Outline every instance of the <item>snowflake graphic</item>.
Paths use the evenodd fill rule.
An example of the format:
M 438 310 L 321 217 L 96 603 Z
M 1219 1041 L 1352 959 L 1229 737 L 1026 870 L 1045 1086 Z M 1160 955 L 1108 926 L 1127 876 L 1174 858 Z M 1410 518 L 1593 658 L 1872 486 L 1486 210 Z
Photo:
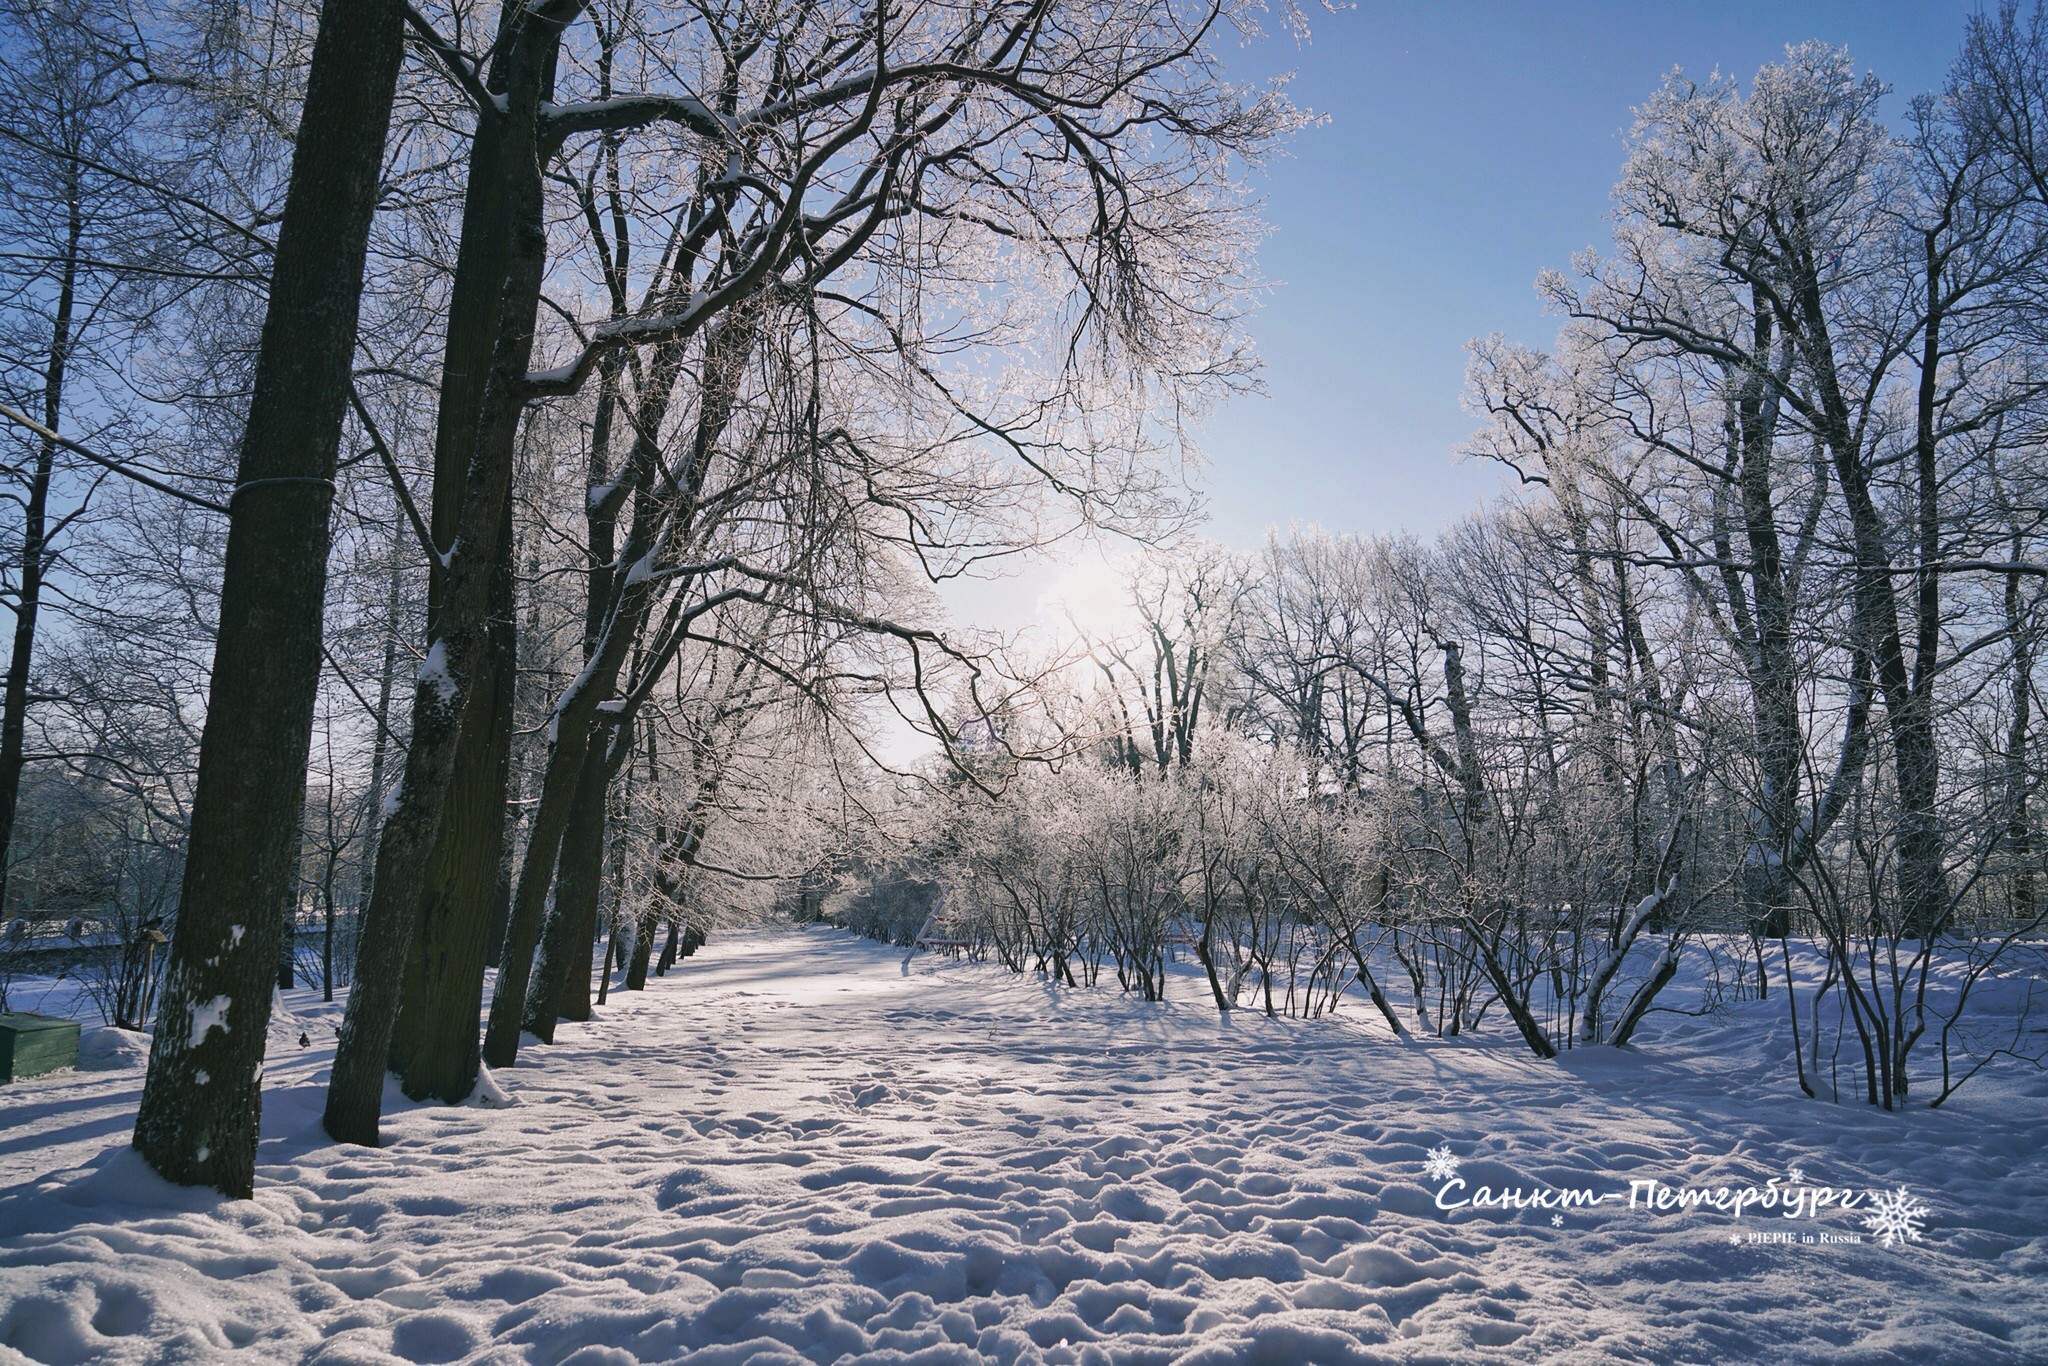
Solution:
M 1425 1163 L 1425 1174 L 1428 1179 L 1439 1183 L 1448 1181 L 1455 1177 L 1460 1165 L 1460 1159 L 1454 1155 L 1447 1144 L 1441 1144 L 1427 1152 Z
M 1787 1173 L 1787 1184 L 1796 1186 L 1805 1183 L 1805 1174 L 1802 1168 L 1794 1165 Z
M 1871 1202 L 1871 1212 L 1863 1221 L 1863 1226 L 1878 1236 L 1882 1245 L 1888 1248 L 1903 1243 L 1920 1241 L 1924 1221 L 1931 1211 L 1902 1185 L 1895 1191 L 1874 1191 Z
M 1551 1222 L 1552 1226 L 1561 1228 L 1564 1223 L 1564 1217 L 1562 1213 L 1554 1213 L 1551 1218 Z

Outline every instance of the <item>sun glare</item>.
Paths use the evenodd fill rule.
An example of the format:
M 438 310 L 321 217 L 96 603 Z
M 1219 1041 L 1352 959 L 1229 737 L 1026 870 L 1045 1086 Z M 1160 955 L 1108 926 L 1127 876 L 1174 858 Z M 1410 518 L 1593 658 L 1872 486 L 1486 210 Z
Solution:
M 1059 634 L 1078 633 L 1095 641 L 1126 633 L 1138 619 L 1129 597 L 1126 571 L 1121 561 L 1112 564 L 1091 553 L 1065 567 L 1037 600 L 1039 620 Z

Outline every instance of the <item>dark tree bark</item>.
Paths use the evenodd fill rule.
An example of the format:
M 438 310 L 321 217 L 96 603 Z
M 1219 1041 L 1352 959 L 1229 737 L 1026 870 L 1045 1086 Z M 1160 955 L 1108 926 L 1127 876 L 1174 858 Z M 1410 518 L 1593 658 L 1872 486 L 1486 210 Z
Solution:
M 313 53 L 230 518 L 216 646 L 180 906 L 161 1014 L 135 1128 L 134 1143 L 151 1167 L 171 1181 L 247 1198 L 253 1189 L 263 1056 L 282 901 L 287 897 L 318 682 L 333 478 L 350 378 L 366 252 L 402 45 L 403 7 L 389 0 L 325 0 Z
M 2008 573 L 2004 587 L 2004 607 L 2012 652 L 2011 675 L 2012 713 L 2008 729 L 2005 758 L 2006 808 L 2005 851 L 2009 866 L 2009 904 L 2015 925 L 2030 923 L 2037 913 L 2037 892 L 2033 863 L 2034 854 L 2030 802 L 2034 771 L 2029 764 L 2033 693 L 2034 641 L 2029 613 L 2022 596 L 2019 574 Z M 2024 552 L 2024 538 L 2016 531 L 2012 538 L 2011 559 L 2018 564 Z
M 633 991 L 644 990 L 653 952 L 653 940 L 658 923 L 651 903 L 640 912 L 635 921 L 633 949 L 627 963 L 622 989 Z
M 565 797 L 549 803 L 544 778 L 542 799 L 533 811 L 532 828 L 513 893 L 509 920 L 498 965 L 500 971 L 492 998 L 483 1047 L 483 1061 L 493 1068 L 511 1067 L 516 1062 L 520 1033 L 526 1013 L 526 999 L 532 974 L 535 949 L 541 935 L 543 905 L 553 877 L 563 835 L 573 807 Z
M 551 95 L 562 27 L 579 7 L 571 0 L 510 13 L 499 66 L 505 90 L 494 125 L 504 140 L 506 261 L 505 311 L 495 344 L 454 540 L 446 554 L 440 621 L 414 696 L 412 736 L 402 786 L 379 845 L 376 897 L 365 914 L 354 985 L 341 1032 L 324 1119 L 328 1133 L 339 1141 L 376 1145 L 387 1062 L 402 980 L 456 768 L 464 719 L 490 669 L 491 604 L 501 563 L 495 552 L 511 478 L 547 245 L 541 178 L 544 151 L 537 128 L 540 105 Z
M 1902 930 L 1908 938 L 1925 939 L 1938 932 L 1948 913 L 1945 843 L 1937 806 L 1940 768 L 1932 717 L 1933 652 L 1938 639 L 1938 577 L 1930 567 L 1939 557 L 1931 426 L 1916 452 L 1920 507 L 1917 518 L 1928 569 L 1918 575 L 1924 642 L 1914 653 L 1925 665 L 1918 669 L 1908 661 L 1883 514 L 1877 504 L 1846 396 L 1842 391 L 1816 270 L 1809 268 L 1799 296 L 1806 350 L 1818 389 L 1819 433 L 1827 445 L 1850 521 L 1854 568 L 1853 613 L 1858 648 L 1870 654 L 1892 744 L 1898 805 L 1897 878 Z
M 589 1019 L 588 991 L 589 935 L 595 933 L 597 888 L 601 870 L 606 792 L 615 767 L 602 758 L 617 731 L 599 724 L 593 732 L 574 782 L 573 807 L 562 827 L 559 851 L 554 853 L 555 909 L 543 925 L 540 956 L 524 1012 L 523 1027 L 545 1042 L 552 1042 L 555 1018 Z M 588 458 L 590 488 L 613 487 L 612 495 L 587 501 L 588 551 L 583 658 L 602 667 L 608 657 L 607 621 L 613 598 L 617 521 L 628 480 L 610 478 L 610 434 L 619 397 L 619 360 L 608 355 L 602 365 Z M 574 756 L 559 744 L 564 731 L 558 718 L 556 743 L 543 776 L 543 792 L 564 780 L 555 770 L 557 761 Z M 575 989 L 571 939 L 582 939 L 583 992 Z M 667 404 L 663 397 L 648 405 L 657 426 Z M 635 453 L 635 464 L 643 464 L 650 454 L 643 439 Z M 671 363 L 661 366 L 671 386 L 681 371 Z M 625 313 L 623 291 L 617 290 L 614 299 L 615 313 Z M 547 851 L 541 850 L 541 861 L 531 866 L 546 868 Z
M 493 548 L 489 635 L 466 705 L 455 771 L 432 860 L 427 893 L 407 960 L 390 1065 L 410 1098 L 460 1101 L 474 1089 L 480 1059 L 478 1033 L 482 987 L 507 835 L 506 817 L 517 648 L 513 566 L 512 501 L 508 484 Z M 483 114 L 472 139 L 437 413 L 433 532 L 437 545 L 452 544 L 467 491 L 468 463 L 476 448 L 485 402 L 518 403 L 516 394 L 488 395 L 488 379 L 495 350 L 531 330 L 536 300 L 515 295 L 506 285 L 514 245 L 507 211 L 512 177 L 531 173 L 508 162 L 501 118 Z M 446 591 L 446 572 L 436 565 L 429 578 L 429 633 L 438 630 Z M 488 88 L 503 94 L 517 74 L 522 52 L 510 51 L 492 70 Z
M 1628 1044 L 1648 1012 L 1654 999 L 1677 973 L 1677 959 L 1668 952 L 1660 955 L 1650 977 L 1643 982 L 1623 1010 L 1608 1040 L 1611 1046 L 1620 1047 Z M 1798 1038 L 1795 1015 L 1794 1042 L 1796 1055 Z M 1788 999 L 1797 995 L 1788 990 Z
M 592 930 L 605 938 L 606 950 L 597 985 L 596 1005 L 601 1006 L 606 1002 L 611 986 L 614 967 L 623 973 L 627 944 L 620 935 L 630 933 L 624 903 L 625 869 L 628 858 L 627 826 L 630 811 L 629 794 L 623 787 L 613 799 L 607 821 L 605 845 L 600 852 L 602 888 Z M 629 752 L 621 761 L 621 767 L 630 770 Z
M 1557 1050 L 1540 1023 L 1529 1009 L 1523 993 L 1519 990 L 1494 951 L 1488 933 L 1469 916 L 1465 919 L 1467 931 L 1479 950 L 1481 966 L 1525 1042 L 1539 1058 L 1550 1059 L 1555 1057 Z
M 1804 753 L 1804 734 L 1798 706 L 1792 596 L 1786 577 L 1772 462 L 1781 416 L 1783 375 L 1765 369 L 1777 345 L 1772 313 L 1759 301 L 1752 310 L 1753 352 L 1759 368 L 1741 375 L 1730 418 L 1729 441 L 1749 565 L 1746 583 L 1733 555 L 1716 543 L 1732 619 L 1745 639 L 1759 785 L 1751 813 L 1750 844 L 1744 855 L 1742 891 L 1753 932 L 1778 939 L 1789 933 L 1789 886 L 1802 854 L 1798 830 L 1800 764 Z
M 674 905 L 676 886 L 670 857 L 671 833 L 663 816 L 656 814 L 654 840 L 656 855 L 654 882 L 647 901 L 635 918 L 633 950 L 627 964 L 623 990 L 643 991 L 654 955 L 654 942 L 663 910 Z M 658 748 L 655 734 L 649 729 L 646 746 L 648 780 L 652 786 L 659 778 Z
M 611 726 L 600 726 L 592 733 L 580 772 L 571 812 L 562 835 L 555 878 L 554 908 L 547 920 L 522 1027 L 544 1042 L 552 1043 L 557 1019 L 586 1020 L 590 1017 L 589 974 L 602 872 L 607 792 L 616 766 L 612 756 L 615 732 Z
M 1378 983 L 1354 935 L 1347 933 L 1345 937 L 1345 946 L 1348 950 L 1358 971 L 1360 983 L 1366 987 L 1370 1000 L 1380 1012 L 1393 1033 L 1398 1037 L 1406 1039 L 1407 1033 L 1391 1003 Z
M 598 633 L 586 639 L 585 666 L 577 681 L 557 704 L 552 723 L 554 733 L 513 898 L 511 915 L 484 1042 L 484 1060 L 492 1067 L 510 1067 L 516 1060 L 520 1030 L 547 1013 L 547 1007 L 530 1009 L 532 955 L 543 934 L 543 921 L 567 829 L 580 803 L 595 800 L 602 811 L 603 790 L 588 794 L 583 776 L 592 734 L 631 724 L 632 711 L 647 694 L 623 702 L 627 710 L 604 713 L 658 598 L 654 575 L 613 577 L 593 574 L 592 597 L 600 590 L 607 596 L 602 611 L 591 605 L 586 624 Z M 687 526 L 713 450 L 731 417 L 743 366 L 758 336 L 758 319 L 743 313 L 719 325 L 704 342 L 706 361 L 687 482 L 639 510 L 621 559 L 642 562 L 677 524 Z M 687 354 L 687 337 L 666 342 L 657 352 L 645 400 L 633 417 L 637 440 L 612 496 L 619 499 L 636 480 L 645 480 L 661 454 L 656 443 Z M 684 637 L 670 622 L 662 645 L 641 655 L 640 667 L 647 676 L 657 675 Z
M 606 937 L 606 950 L 599 974 L 597 987 L 596 1004 L 602 1006 L 607 1000 L 613 966 L 618 956 L 619 945 L 616 928 L 612 933 Z
M 324 907 L 321 956 L 322 966 L 322 998 L 324 1003 L 331 1003 L 334 998 L 334 971 L 337 921 L 337 907 L 330 896 Z
M 486 937 L 484 956 L 486 964 L 496 963 L 501 958 L 509 921 L 512 892 L 511 881 L 511 861 L 509 857 L 500 865 Z M 508 835 L 516 828 L 521 813 L 514 804 L 516 799 L 508 795 L 505 823 Z
M 1477 827 L 1485 820 L 1488 808 L 1482 770 L 1466 687 L 1461 648 L 1456 642 L 1438 641 L 1443 660 L 1447 708 L 1452 720 L 1462 812 L 1468 846 L 1474 841 Z
M 47 437 L 40 439 L 24 502 L 23 540 L 18 565 L 11 650 L 0 703 L 0 912 L 7 902 L 9 864 L 24 758 L 29 688 L 43 581 L 48 565 L 48 500 L 57 446 Z M 66 244 L 44 378 L 42 425 L 53 433 L 59 430 L 77 306 L 77 276 L 84 225 L 77 168 L 67 166 Z
M 511 502 L 504 502 L 494 577 L 488 646 L 462 730 L 449 797 L 433 859 L 428 893 L 408 958 L 389 1063 L 408 1097 L 456 1103 L 468 1097 L 476 1085 L 480 1058 L 480 1016 L 490 925 L 498 900 L 504 854 L 517 643 L 512 609 L 511 552 Z
M 1214 913 L 1206 922 L 1203 932 L 1195 944 L 1197 955 L 1211 989 L 1212 996 L 1219 1013 L 1227 1015 L 1234 1007 L 1234 1003 L 1226 992 L 1219 978 L 1213 955 Z
M 302 891 L 305 850 L 305 788 L 302 782 L 293 819 L 294 832 L 289 863 L 290 872 L 279 915 L 280 928 L 276 977 L 276 985 L 280 990 L 291 989 L 297 985 L 297 946 L 298 920 Z
M 397 665 L 402 571 L 394 549 L 394 558 L 388 574 L 381 667 L 376 707 L 369 795 L 374 803 L 381 803 L 385 797 L 385 781 L 394 746 L 390 726 L 391 706 Z M 358 910 L 368 905 L 374 891 L 374 868 L 378 846 L 379 822 L 374 816 L 368 823 L 361 883 L 357 897 Z M 332 963 L 327 971 L 332 984 Z

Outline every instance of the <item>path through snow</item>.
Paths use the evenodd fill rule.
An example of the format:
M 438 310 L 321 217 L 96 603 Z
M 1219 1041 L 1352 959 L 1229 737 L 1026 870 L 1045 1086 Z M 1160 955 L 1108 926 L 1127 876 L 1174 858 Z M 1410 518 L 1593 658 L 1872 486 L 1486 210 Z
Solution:
M 1740 1024 L 1685 1023 L 1690 1044 L 1537 1063 L 1504 1041 L 1396 1044 L 1354 1007 L 1339 1021 L 1218 1020 L 1185 982 L 1180 1003 L 1149 1007 L 1106 990 L 1060 991 L 989 968 L 920 959 L 906 972 L 887 948 L 822 929 L 728 938 L 500 1076 L 516 1107 L 400 1108 L 375 1152 L 329 1144 L 316 1127 L 334 1015 L 299 998 L 275 1031 L 256 1199 L 222 1202 L 158 1183 L 123 1147 L 142 1073 L 136 1050 L 101 1044 L 101 1065 L 0 1091 L 0 1360 L 516 1361 L 1321 1362 L 1434 1360 L 1975 1362 L 2048 1358 L 2048 1177 L 2040 1150 L 2048 1104 L 2038 1086 L 1964 1092 L 1951 1110 L 1891 1116 L 1801 1101 Z M 1629 1179 L 1745 1185 L 1803 1167 L 1810 1182 L 1912 1189 L 1933 1208 L 1924 1241 L 1899 1248 L 1731 1243 L 1731 1234 L 1786 1225 L 1772 1216 L 1598 1210 L 1440 1213 L 1422 1164 L 1448 1143 L 1470 1185 L 1626 1188 Z M 1859 1221 L 1837 1214 L 1811 1226 L 1853 1232 Z

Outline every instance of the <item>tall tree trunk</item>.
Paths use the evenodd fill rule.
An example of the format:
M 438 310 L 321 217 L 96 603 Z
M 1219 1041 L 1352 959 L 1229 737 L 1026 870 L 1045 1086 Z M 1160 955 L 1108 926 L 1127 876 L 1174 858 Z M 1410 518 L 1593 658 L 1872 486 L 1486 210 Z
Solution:
M 600 724 L 592 731 L 555 861 L 554 908 L 544 924 L 540 955 L 522 1026 L 545 1042 L 552 1042 L 556 1018 L 589 1019 L 588 971 L 601 875 L 607 791 L 611 774 L 619 766 L 604 759 L 614 741 L 624 746 L 624 733 Z M 590 498 L 586 499 L 589 561 L 587 570 L 583 656 L 587 664 L 604 664 L 607 642 L 606 625 L 613 602 L 617 518 L 628 480 L 611 476 L 610 435 L 618 399 L 619 363 L 615 353 L 603 362 L 588 456 Z M 665 410 L 665 398 L 651 405 L 656 426 Z M 671 385 L 678 370 L 664 366 Z
M 12 839 L 25 756 L 25 728 L 41 591 L 48 562 L 48 499 L 57 446 L 47 437 L 40 439 L 24 505 L 23 538 L 18 565 L 11 650 L 0 703 L 0 913 L 6 908 Z M 62 410 L 75 321 L 78 264 L 84 223 L 77 168 L 67 164 L 66 246 L 44 377 L 42 421 L 46 430 L 61 431 Z
M 673 966 L 677 959 L 678 946 L 681 918 L 679 914 L 669 920 L 668 931 L 662 952 L 658 960 L 654 973 L 658 976 L 665 976 L 666 971 Z
M 601 613 L 592 610 L 586 621 L 603 623 L 600 633 L 586 643 L 584 670 L 556 704 L 552 725 L 553 737 L 512 902 L 510 920 L 486 1030 L 483 1059 L 492 1067 L 509 1067 L 516 1061 L 520 1028 L 546 1010 L 529 1010 L 531 955 L 542 934 L 542 923 L 564 833 L 576 807 L 591 734 L 631 724 L 631 714 L 619 711 L 600 724 L 600 706 L 610 700 L 633 648 L 639 643 L 660 588 L 654 574 L 628 574 L 614 581 L 607 572 L 602 579 L 609 602 Z M 702 393 L 686 480 L 638 514 L 621 557 L 638 565 L 650 560 L 678 522 L 688 526 L 691 502 L 704 479 L 712 452 L 732 414 L 742 369 L 759 333 L 758 319 L 745 311 L 723 323 L 706 339 Z M 661 455 L 657 437 L 686 357 L 685 338 L 663 344 L 657 354 L 634 425 L 638 434 L 620 490 L 633 478 L 644 478 Z M 658 672 L 684 637 L 672 631 L 659 654 L 642 660 L 646 670 Z
M 501 862 L 493 895 L 493 903 L 486 934 L 484 956 L 487 965 L 498 962 L 502 954 L 509 920 L 512 892 L 511 879 L 512 865 L 509 856 Z M 505 823 L 508 834 L 508 843 L 522 813 L 514 798 L 508 793 Z
M 1441 639 L 1437 643 L 1442 654 L 1447 708 L 1452 720 L 1456 759 L 1455 767 L 1460 795 L 1460 823 L 1466 847 L 1467 871 L 1471 871 L 1477 860 L 1479 829 L 1487 817 L 1486 794 L 1467 688 L 1461 648 L 1456 642 Z
M 574 785 L 564 784 L 559 770 L 567 766 L 559 731 L 543 777 L 541 798 L 533 808 L 531 829 L 516 882 L 483 1044 L 483 1061 L 493 1068 L 511 1067 L 516 1062 L 520 1033 L 527 1015 L 527 999 L 532 981 L 536 945 L 540 939 L 546 897 L 553 880 L 564 831 L 571 816 Z M 551 801 L 550 787 L 557 783 L 569 788 L 567 797 L 558 786 Z M 589 763 L 587 747 L 579 757 Z M 580 766 L 572 776 L 580 781 Z
M 608 996 L 613 966 L 619 954 L 618 930 L 615 922 L 612 931 L 605 939 L 606 949 L 597 984 L 596 1005 L 601 1006 L 605 1004 Z
M 513 616 L 511 565 L 512 508 L 509 495 L 503 504 L 492 586 L 488 646 L 464 720 L 449 796 L 433 858 L 429 889 L 408 959 L 389 1064 L 409 1098 L 460 1102 L 474 1090 L 480 1062 L 479 1028 L 489 929 L 499 892 L 504 851 L 517 644 Z
M 656 734 L 652 726 L 646 731 L 647 789 L 655 795 L 652 805 L 654 826 L 653 835 L 655 887 L 650 887 L 646 902 L 635 915 L 632 953 L 626 964 L 622 990 L 644 991 L 653 952 L 653 939 L 658 925 L 657 910 L 663 902 L 659 889 L 663 855 L 669 838 L 664 812 L 664 805 L 659 796 L 660 767 Z
M 386 1067 L 404 968 L 452 783 L 464 717 L 490 667 L 492 601 L 501 563 L 495 552 L 513 467 L 547 247 L 538 110 L 551 93 L 565 5 L 544 13 L 526 8 L 507 14 L 512 30 L 501 46 L 504 92 L 495 123 L 504 140 L 505 222 L 510 241 L 505 278 L 506 310 L 493 356 L 455 538 L 444 555 L 445 583 L 440 618 L 414 697 L 412 738 L 396 807 L 387 821 L 379 852 L 376 897 L 365 916 L 354 985 L 339 1041 L 324 1119 L 328 1134 L 341 1141 L 376 1145 Z
M 455 770 L 434 851 L 427 891 L 407 960 L 390 1063 L 409 1098 L 457 1102 L 474 1090 L 479 1061 L 478 1029 L 487 951 L 507 837 L 506 817 L 517 650 L 511 490 L 508 484 L 493 545 L 489 637 L 466 705 Z M 486 402 L 517 403 L 515 395 L 488 393 L 492 355 L 531 327 L 534 304 L 507 287 L 512 254 L 511 178 L 528 172 L 509 163 L 502 119 L 483 114 L 472 139 L 437 413 L 433 530 L 437 545 L 452 545 L 467 492 L 468 462 L 475 451 Z M 446 572 L 437 564 L 429 577 L 429 633 L 440 629 Z M 501 93 L 513 78 L 515 62 L 509 59 L 493 69 L 490 88 Z
M 1759 787 L 1750 815 L 1750 842 L 1743 858 L 1741 888 L 1753 933 L 1779 939 L 1790 933 L 1790 881 L 1805 848 L 1799 821 L 1800 776 L 1805 743 L 1798 701 L 1798 669 L 1793 627 L 1793 603 L 1778 526 L 1773 461 L 1782 408 L 1781 374 L 1760 369 L 1743 374 L 1729 419 L 1743 532 L 1748 545 L 1748 594 L 1744 595 L 1739 574 L 1724 558 L 1723 574 L 1738 621 L 1753 619 L 1747 654 Z M 1759 367 L 1772 363 L 1776 332 L 1769 309 L 1759 301 L 1753 311 L 1754 353 Z
M 210 1185 L 235 1198 L 252 1194 L 263 1059 L 281 903 L 288 891 L 318 683 L 333 478 L 350 378 L 367 245 L 402 46 L 403 7 L 388 0 L 324 0 L 311 63 L 229 523 L 218 630 L 184 879 L 162 1010 L 135 1127 L 134 1144 L 151 1167 L 173 1183 Z
M 2004 837 L 2009 873 L 2009 907 L 2015 925 L 2030 923 L 2038 912 L 2030 807 L 2033 772 L 2029 765 L 2030 732 L 2033 695 L 2034 640 L 2022 596 L 2019 573 L 2008 573 L 2004 587 L 2004 605 L 2007 628 L 2012 640 L 2011 686 L 2013 698 L 2005 755 L 2006 801 L 2006 826 Z M 2024 538 L 2016 531 L 2012 538 L 2011 561 L 2019 563 L 2024 552 Z
M 1234 1007 L 1234 1002 L 1226 992 L 1217 972 L 1213 956 L 1214 904 L 1212 899 L 1202 934 L 1195 944 L 1197 955 L 1211 989 L 1213 999 L 1220 1014 L 1227 1015 Z
M 622 989 L 633 991 L 644 991 L 653 951 L 653 941 L 658 923 L 651 899 L 650 904 L 641 910 L 635 921 L 633 948 L 627 963 Z
M 1601 783 L 1617 801 L 1624 774 L 1618 744 L 1615 700 L 1610 677 L 1613 648 L 1606 604 L 1602 601 L 1592 541 L 1592 524 L 1577 484 L 1577 475 L 1567 462 L 1566 468 L 1552 475 L 1552 484 L 1571 539 L 1573 577 L 1578 591 L 1580 620 L 1586 632 L 1591 691 L 1589 709 L 1593 731 L 1593 747 L 1600 765 Z
M 614 966 L 623 973 L 627 945 L 619 939 L 622 933 L 630 934 L 630 920 L 626 913 L 624 897 L 628 839 L 627 832 L 631 808 L 628 794 L 622 793 L 611 814 L 607 844 L 604 854 L 604 886 L 603 903 L 599 909 L 600 923 L 606 927 L 607 950 L 606 963 L 598 985 L 597 1004 L 601 1006 L 607 1001 Z M 630 756 L 623 763 L 630 765 Z
M 625 748 L 625 741 L 612 726 L 600 726 L 593 732 L 579 778 L 574 803 L 561 839 L 552 912 L 547 919 L 523 1027 L 542 1041 L 552 1043 L 556 1019 L 586 1020 L 590 1017 L 589 976 L 602 876 L 607 794 L 617 764 L 613 751 Z
M 294 823 L 295 829 L 289 863 L 290 873 L 279 916 L 280 924 L 276 978 L 276 985 L 279 990 L 292 989 L 296 986 L 298 916 L 304 854 L 304 789 L 302 785 Z
M 1822 418 L 1819 435 L 1826 442 L 1850 521 L 1854 565 L 1853 614 L 1858 647 L 1870 653 L 1892 743 L 1899 810 L 1896 841 L 1900 927 L 1907 938 L 1925 939 L 1937 933 L 1948 912 L 1944 838 L 1938 808 L 1940 763 L 1935 741 L 1932 706 L 1933 655 L 1938 636 L 1938 576 L 1932 568 L 1939 555 L 1932 427 L 1928 426 L 1918 444 L 1920 575 L 1921 638 L 1916 643 L 1916 664 L 1909 664 L 1901 633 L 1901 617 L 1883 516 L 1872 492 L 1847 401 L 1841 390 L 1816 271 L 1809 270 L 1799 296 L 1809 362 L 1814 372 Z M 1932 371 L 1923 374 L 1923 390 L 1935 383 Z
M 384 638 L 376 709 L 369 791 L 372 802 L 379 804 L 369 819 L 356 902 L 358 916 L 374 894 L 374 870 L 382 819 L 377 813 L 386 797 L 385 780 L 393 746 L 390 726 L 391 706 L 397 668 L 402 566 L 394 546 L 394 556 L 389 570 L 384 621 Z

